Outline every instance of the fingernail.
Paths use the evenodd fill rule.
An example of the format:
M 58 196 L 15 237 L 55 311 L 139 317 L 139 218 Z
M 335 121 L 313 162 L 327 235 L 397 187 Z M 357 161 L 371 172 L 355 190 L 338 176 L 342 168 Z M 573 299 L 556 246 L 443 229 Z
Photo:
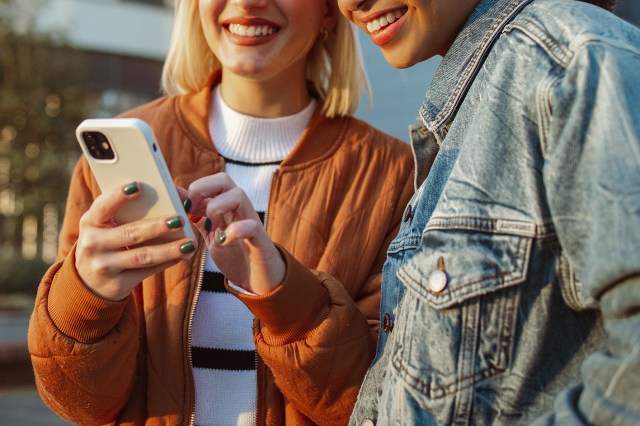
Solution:
M 226 240 L 226 235 L 225 231 L 221 230 L 222 229 L 217 229 L 216 232 L 214 239 L 216 243 L 218 246 L 222 246 Z
M 137 192 L 138 192 L 138 187 L 137 182 L 133 182 L 129 184 L 128 184 L 122 188 L 123 192 L 127 195 L 131 195 Z
M 192 204 L 190 198 L 186 198 L 183 204 L 184 206 L 185 211 L 187 214 L 191 210 Z
M 173 229 L 178 228 L 182 226 L 182 222 L 180 216 L 176 216 L 171 218 L 166 221 L 166 224 L 168 228 Z
M 188 241 L 190 242 L 185 243 L 180 246 L 180 250 L 182 254 L 190 253 L 194 251 L 195 251 L 195 246 L 193 242 L 192 241 Z
M 212 223 L 210 219 L 207 217 L 205 220 L 204 227 L 207 232 L 210 232 L 212 227 Z

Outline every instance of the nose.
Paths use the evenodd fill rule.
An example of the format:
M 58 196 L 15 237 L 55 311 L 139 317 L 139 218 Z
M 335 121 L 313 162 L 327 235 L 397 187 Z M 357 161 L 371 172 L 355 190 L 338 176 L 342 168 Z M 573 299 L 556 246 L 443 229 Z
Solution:
M 369 0 L 338 0 L 339 6 L 341 10 L 353 12 L 353 11 L 362 10 L 368 7 L 366 4 L 372 2 Z
M 251 8 L 259 8 L 264 7 L 268 4 L 269 0 L 231 0 L 231 3 L 235 5 L 246 9 Z

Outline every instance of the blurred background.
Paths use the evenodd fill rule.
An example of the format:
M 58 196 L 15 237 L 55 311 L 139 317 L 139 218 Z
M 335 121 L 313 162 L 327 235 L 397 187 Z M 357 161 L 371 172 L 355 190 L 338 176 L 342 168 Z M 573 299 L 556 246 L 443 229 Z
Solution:
M 110 117 L 159 96 L 159 79 L 172 25 L 172 1 L 156 0 L 0 0 L 0 411 L 3 425 L 48 425 L 65 424 L 45 408 L 36 393 L 26 346 L 26 329 L 38 282 L 56 255 L 57 236 L 64 210 L 70 171 L 81 153 L 73 133 L 78 123 L 87 117 Z M 418 107 L 439 62 L 439 58 L 424 62 L 408 70 L 397 70 L 390 67 L 367 37 L 359 33 L 373 95 L 372 108 L 364 98 L 356 115 L 400 139 L 408 140 L 407 127 L 416 115 Z M 621 0 L 615 13 L 636 25 L 640 25 L 640 0 Z

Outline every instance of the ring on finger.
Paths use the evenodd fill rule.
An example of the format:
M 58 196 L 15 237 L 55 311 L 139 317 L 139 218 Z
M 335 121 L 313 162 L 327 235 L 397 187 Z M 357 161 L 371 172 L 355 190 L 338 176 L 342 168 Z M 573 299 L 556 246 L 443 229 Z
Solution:
M 218 246 L 222 246 L 226 240 L 227 237 L 225 231 L 219 228 L 217 228 L 215 233 L 214 238 L 215 241 Z

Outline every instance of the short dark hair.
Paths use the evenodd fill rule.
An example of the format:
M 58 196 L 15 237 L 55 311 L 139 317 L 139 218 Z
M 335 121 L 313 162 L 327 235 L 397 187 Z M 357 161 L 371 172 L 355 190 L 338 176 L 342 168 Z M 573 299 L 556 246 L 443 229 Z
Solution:
M 612 11 L 618 1 L 619 0 L 580 0 L 598 6 L 605 9 L 609 11 Z

